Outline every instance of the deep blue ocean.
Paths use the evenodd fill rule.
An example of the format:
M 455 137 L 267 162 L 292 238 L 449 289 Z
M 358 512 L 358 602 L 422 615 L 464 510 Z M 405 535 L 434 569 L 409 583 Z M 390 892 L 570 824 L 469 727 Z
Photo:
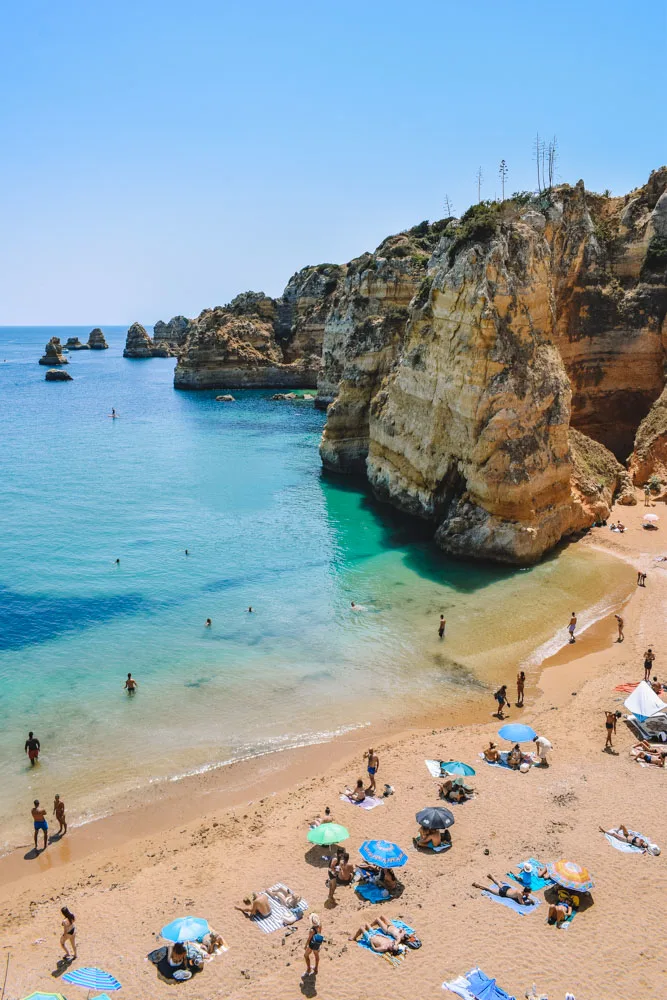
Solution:
M 571 548 L 531 571 L 455 563 L 429 546 L 421 527 L 370 501 L 359 485 L 323 475 L 317 449 L 325 417 L 309 402 L 272 402 L 269 392 L 238 392 L 235 403 L 216 402 L 214 392 L 183 392 L 172 389 L 174 359 L 123 360 L 124 328 L 104 327 L 110 350 L 69 353 L 71 383 L 46 383 L 39 358 L 50 335 L 87 337 L 90 328 L 0 328 L 0 452 L 2 531 L 0 554 L 0 755 L 3 777 L 1 844 L 13 842 L 32 798 L 63 794 L 75 820 L 106 811 L 114 796 L 151 780 L 187 773 L 268 749 L 324 739 L 341 729 L 436 709 L 439 699 L 486 691 L 560 631 L 573 605 L 596 613 L 611 594 L 625 592 L 627 567 Z M 22 749 L 29 728 L 42 742 L 42 764 L 31 772 Z M 140 683 L 133 700 L 122 691 L 128 670 Z M 449 621 L 446 643 L 437 639 L 437 618 L 442 610 Z

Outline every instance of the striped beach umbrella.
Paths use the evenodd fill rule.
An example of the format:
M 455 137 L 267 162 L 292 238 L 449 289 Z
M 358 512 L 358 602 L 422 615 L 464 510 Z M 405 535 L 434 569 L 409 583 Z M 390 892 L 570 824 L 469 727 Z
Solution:
M 547 864 L 547 872 L 553 881 L 565 888 L 587 892 L 594 887 L 594 882 L 587 869 L 573 862 L 563 859 Z
M 161 933 L 162 937 L 170 941 L 175 942 L 198 941 L 211 930 L 206 919 L 191 916 L 187 916 L 182 918 L 178 918 L 162 928 Z
M 344 826 L 334 823 L 323 823 L 308 831 L 307 837 L 308 841 L 314 844 L 322 846 L 328 846 L 333 844 L 337 844 L 344 840 L 349 839 L 349 832 Z
M 406 853 L 395 843 L 384 840 L 367 840 L 359 847 L 359 852 L 366 861 L 381 868 L 390 868 L 401 867 L 407 863 L 408 857 Z
M 93 967 L 85 967 L 69 971 L 62 976 L 63 980 L 88 989 L 116 991 L 121 989 L 121 984 L 110 974 L 100 969 Z
M 448 761 L 446 762 L 440 762 L 441 771 L 456 775 L 467 776 L 473 776 L 476 772 L 471 766 L 459 761 Z

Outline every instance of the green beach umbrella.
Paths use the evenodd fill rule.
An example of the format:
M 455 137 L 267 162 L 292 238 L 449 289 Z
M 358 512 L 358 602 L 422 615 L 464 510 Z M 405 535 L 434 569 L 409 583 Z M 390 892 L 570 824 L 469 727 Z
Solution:
M 316 845 L 325 846 L 338 843 L 349 838 L 350 835 L 347 829 L 341 825 L 329 822 L 330 823 L 323 823 L 308 831 L 307 837 L 308 841 Z

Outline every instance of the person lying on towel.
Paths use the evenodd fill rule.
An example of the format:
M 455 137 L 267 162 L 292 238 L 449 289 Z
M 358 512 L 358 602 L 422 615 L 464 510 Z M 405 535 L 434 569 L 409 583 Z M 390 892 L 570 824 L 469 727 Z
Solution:
M 525 885 L 522 889 L 517 886 L 513 886 L 508 883 L 502 883 L 497 880 L 490 874 L 486 875 L 493 884 L 489 887 L 478 883 L 471 883 L 474 887 L 498 896 L 502 898 L 508 898 L 523 906 L 529 906 L 533 905 L 537 902 L 532 895 L 529 887 Z

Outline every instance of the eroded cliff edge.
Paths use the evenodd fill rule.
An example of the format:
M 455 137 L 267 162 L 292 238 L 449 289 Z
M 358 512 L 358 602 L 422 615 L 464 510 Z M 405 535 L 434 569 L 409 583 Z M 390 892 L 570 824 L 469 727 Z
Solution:
M 632 448 L 637 427 L 663 389 L 667 300 L 665 233 L 667 169 L 661 168 L 644 187 L 621 199 L 588 194 L 582 182 L 538 197 L 475 206 L 459 220 L 448 221 L 409 306 L 406 322 L 384 330 L 378 320 L 368 325 L 358 288 L 372 289 L 378 301 L 377 277 L 386 265 L 376 253 L 370 267 L 340 284 L 324 329 L 324 372 L 339 370 L 339 387 L 330 409 L 320 451 L 324 465 L 336 471 L 365 472 L 377 497 L 432 523 L 437 544 L 455 554 L 529 564 L 561 540 L 607 515 L 614 492 L 630 499 L 628 474 L 605 446 L 625 460 Z M 346 332 L 336 340 L 338 315 L 348 316 Z

